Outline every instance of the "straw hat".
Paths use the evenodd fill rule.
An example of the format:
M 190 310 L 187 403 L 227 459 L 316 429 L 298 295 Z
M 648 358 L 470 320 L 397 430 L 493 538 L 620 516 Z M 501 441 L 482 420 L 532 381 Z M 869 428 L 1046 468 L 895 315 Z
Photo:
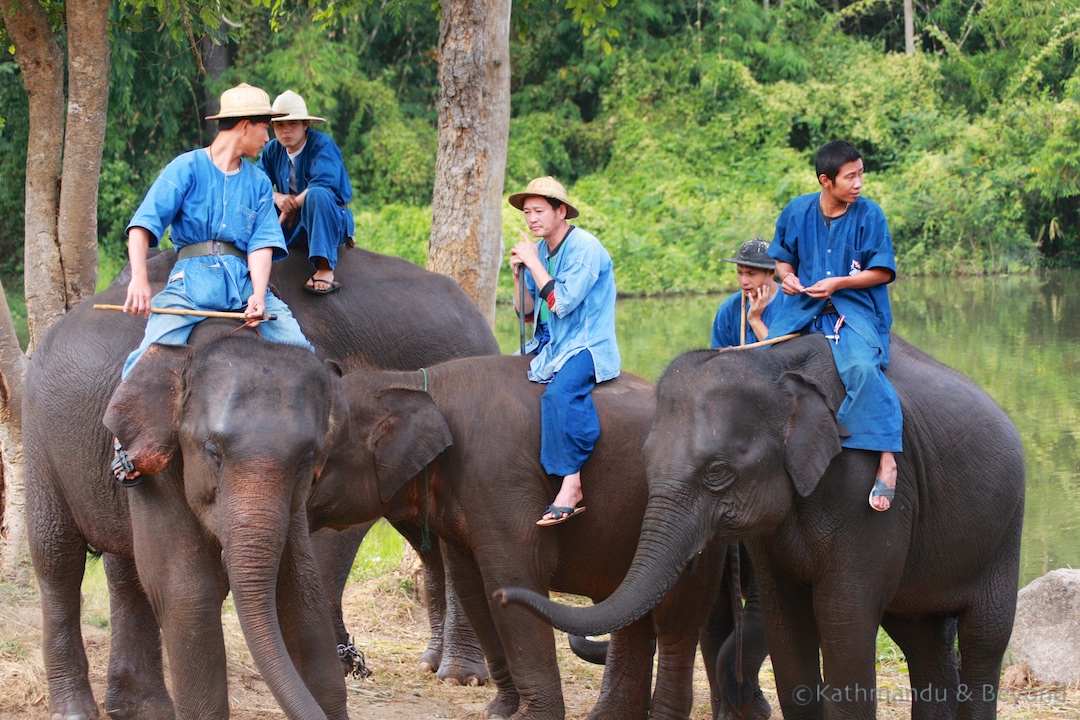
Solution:
M 275 122 L 298 121 L 324 122 L 325 118 L 309 115 L 304 99 L 298 94 L 288 89 L 274 100 L 273 108 L 280 116 L 274 118 Z
M 517 209 L 522 210 L 525 199 L 530 196 L 539 196 L 560 201 L 567 207 L 566 219 L 576 218 L 579 214 L 578 210 L 569 202 L 564 186 L 551 176 L 545 176 L 531 181 L 527 186 L 524 192 L 515 193 L 509 196 L 508 201 L 510 205 Z
M 775 260 L 767 254 L 769 243 L 758 237 L 747 241 L 741 246 L 735 258 L 724 258 L 724 261 L 746 266 L 771 270 L 775 270 Z
M 273 117 L 281 114 L 271 107 L 268 94 L 261 89 L 245 83 L 242 83 L 223 92 L 220 97 L 220 110 L 217 114 L 204 117 L 208 120 L 231 118 Z

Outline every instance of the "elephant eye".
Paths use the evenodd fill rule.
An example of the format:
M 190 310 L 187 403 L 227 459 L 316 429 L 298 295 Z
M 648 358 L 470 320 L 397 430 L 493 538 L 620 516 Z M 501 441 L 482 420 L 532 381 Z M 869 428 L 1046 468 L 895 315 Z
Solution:
M 706 468 L 704 479 L 704 483 L 707 489 L 714 492 L 722 490 L 729 486 L 736 478 L 736 473 L 733 467 L 728 463 L 724 461 L 713 461 Z
M 203 447 L 206 453 L 207 458 L 216 464 L 220 465 L 221 461 L 220 450 L 217 444 L 213 440 L 209 438 L 203 442 Z

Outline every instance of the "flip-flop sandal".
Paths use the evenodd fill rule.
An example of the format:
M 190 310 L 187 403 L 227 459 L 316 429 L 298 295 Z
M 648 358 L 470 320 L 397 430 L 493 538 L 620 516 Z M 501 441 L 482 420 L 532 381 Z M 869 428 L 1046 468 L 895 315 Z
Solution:
M 110 467 L 116 481 L 121 485 L 125 487 L 132 487 L 141 483 L 143 479 L 140 473 L 138 474 L 127 452 L 121 445 L 118 439 L 114 439 L 113 450 L 114 448 L 114 459 Z
M 585 506 L 579 507 L 556 506 L 551 503 L 545 510 L 540 519 L 535 524 L 543 527 L 560 524 L 578 514 L 585 511 Z M 553 514 L 553 518 L 545 518 L 542 516 L 549 513 Z
M 873 499 L 877 497 L 885 497 L 889 502 L 891 507 L 895 494 L 895 488 L 888 487 L 881 478 L 875 478 L 875 485 L 868 498 L 869 505 L 876 511 L 883 512 L 887 510 L 874 506 Z
M 307 292 L 318 295 L 326 295 L 334 292 L 341 288 L 342 284 L 335 279 L 330 281 L 315 278 L 314 273 L 307 281 L 310 285 L 306 283 L 303 287 Z M 320 289 L 313 286 L 317 282 L 330 285 L 325 289 Z

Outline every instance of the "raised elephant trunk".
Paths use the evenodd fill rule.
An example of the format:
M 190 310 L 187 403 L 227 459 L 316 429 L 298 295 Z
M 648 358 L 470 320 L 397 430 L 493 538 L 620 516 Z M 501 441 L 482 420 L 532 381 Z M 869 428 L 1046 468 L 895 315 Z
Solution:
M 599 635 L 623 628 L 643 616 L 659 603 L 703 545 L 701 538 L 708 537 L 710 533 L 704 532 L 690 502 L 678 501 L 668 496 L 651 495 L 643 521 L 641 534 L 632 564 L 620 585 L 610 597 L 590 607 L 571 607 L 559 604 L 536 592 L 522 588 L 502 589 L 495 594 L 504 602 L 521 603 L 560 630 L 577 635 Z
M 251 492 L 232 493 L 221 509 L 228 519 L 227 526 L 221 529 L 223 557 L 239 621 L 253 659 L 264 680 L 287 717 L 296 720 L 325 720 L 326 715 L 300 676 L 287 650 L 278 617 L 276 592 L 283 547 L 286 542 L 290 520 L 290 502 L 274 492 L 264 492 L 268 486 L 264 478 L 252 484 Z

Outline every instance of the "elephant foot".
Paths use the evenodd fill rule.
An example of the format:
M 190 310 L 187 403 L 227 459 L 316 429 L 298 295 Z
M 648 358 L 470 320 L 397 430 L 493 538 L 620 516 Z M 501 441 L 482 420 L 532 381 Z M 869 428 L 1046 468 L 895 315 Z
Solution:
M 437 678 L 446 684 L 476 687 L 484 685 L 490 677 L 486 665 L 482 657 L 478 660 L 471 658 L 458 658 L 454 657 L 446 658 L 441 664 L 437 673 Z
M 105 710 L 110 720 L 175 720 L 176 715 L 174 706 L 170 697 L 166 694 L 158 696 L 151 696 L 135 698 L 128 694 L 121 697 L 113 693 L 107 693 L 105 704 Z
M 69 706 L 62 709 L 55 710 L 51 713 L 50 720 L 97 720 L 101 717 L 96 706 L 85 706 L 79 705 L 77 710 L 74 703 L 70 703 Z
M 485 708 L 484 717 L 493 720 L 508 720 L 515 715 L 519 706 L 519 698 L 516 697 L 512 698 L 499 693 Z
M 721 709 L 719 717 L 722 720 L 726 718 L 733 720 L 770 720 L 772 713 L 772 708 L 759 688 L 748 701 L 738 706 L 731 705 L 730 701 L 725 703 Z
M 421 655 L 417 665 L 418 669 L 424 672 L 437 673 L 441 663 L 442 654 L 441 651 L 428 647 Z

